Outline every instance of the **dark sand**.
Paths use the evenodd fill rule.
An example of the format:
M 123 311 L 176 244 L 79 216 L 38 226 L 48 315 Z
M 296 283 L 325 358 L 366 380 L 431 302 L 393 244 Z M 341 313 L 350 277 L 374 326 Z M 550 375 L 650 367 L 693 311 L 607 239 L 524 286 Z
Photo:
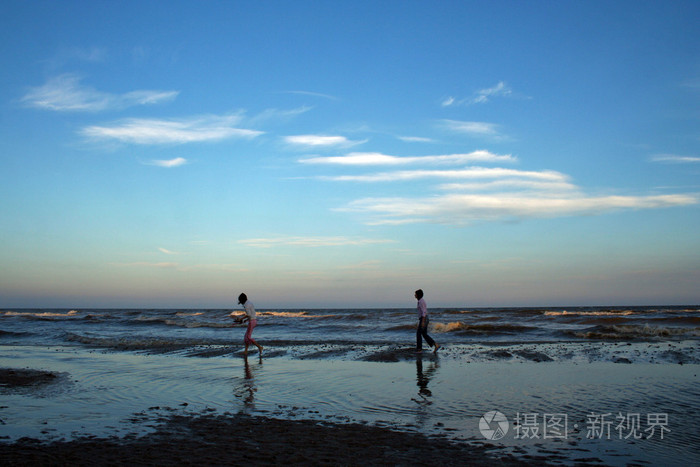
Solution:
M 263 465 L 282 464 L 343 465 L 682 465 L 683 460 L 697 457 L 696 426 L 691 416 L 697 412 L 698 349 L 695 342 L 679 343 L 633 343 L 622 345 L 603 343 L 562 343 L 447 346 L 434 355 L 429 349 L 418 355 L 409 346 L 385 345 L 370 347 L 345 344 L 283 347 L 265 346 L 265 364 L 258 356 L 241 361 L 239 346 L 206 346 L 150 357 L 151 351 L 124 354 L 71 348 L 3 347 L 3 366 L 22 358 L 24 363 L 53 371 L 0 367 L 0 465 Z M 573 428 L 564 440 L 515 440 L 515 423 L 504 440 L 490 442 L 476 429 L 480 415 L 495 409 L 502 410 L 512 422 L 516 413 L 566 413 Z M 667 413 L 670 429 L 666 439 L 627 440 L 613 434 L 611 439 L 588 439 L 586 419 L 587 413 Z
M 58 375 L 52 372 L 29 369 L 0 368 L 0 387 L 12 389 L 38 386 L 54 382 Z
M 527 465 L 522 461 L 503 453 L 489 453 L 489 445 L 485 443 L 470 444 L 361 424 L 342 424 L 303 420 L 286 420 L 240 414 L 236 415 L 186 414 L 177 413 L 155 418 L 141 414 L 134 416 L 130 421 L 138 425 L 155 426 L 157 431 L 143 436 L 107 437 L 84 436 L 71 440 L 49 442 L 31 438 L 23 438 L 13 443 L 0 443 L 0 465 L 48 465 L 229 465 L 254 464 L 359 465 Z M 0 386 L 9 389 L 36 387 L 54 382 L 57 377 L 56 373 L 29 369 L 6 369 L 0 369 Z
M 83 437 L 69 441 L 42 442 L 35 439 L 23 438 L 12 444 L 0 444 L 0 465 L 241 465 L 245 463 L 255 465 L 288 464 L 319 465 L 451 465 L 504 466 L 529 465 L 524 461 L 498 451 L 489 454 L 489 444 L 469 444 L 366 425 L 325 423 L 306 420 L 284 420 L 244 415 L 186 415 L 175 414 L 157 419 L 157 431 L 138 438 L 107 438 Z M 531 463 L 542 464 L 543 459 L 532 458 Z M 134 419 L 134 423 L 149 423 L 153 421 Z

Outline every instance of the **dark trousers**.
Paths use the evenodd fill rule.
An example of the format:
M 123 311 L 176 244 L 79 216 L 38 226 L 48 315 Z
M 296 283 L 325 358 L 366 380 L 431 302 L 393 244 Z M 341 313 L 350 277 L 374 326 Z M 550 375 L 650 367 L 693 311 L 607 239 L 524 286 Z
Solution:
M 417 341 L 417 350 L 422 350 L 422 338 L 426 338 L 425 339 L 429 346 L 433 347 L 435 344 L 434 340 L 429 336 L 427 332 L 428 322 L 428 317 L 423 317 L 425 318 L 420 318 L 416 333 Z

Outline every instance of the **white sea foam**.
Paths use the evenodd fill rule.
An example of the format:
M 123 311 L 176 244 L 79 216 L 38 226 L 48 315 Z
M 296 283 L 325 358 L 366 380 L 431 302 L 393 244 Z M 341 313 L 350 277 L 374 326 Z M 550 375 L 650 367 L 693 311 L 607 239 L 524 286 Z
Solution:
M 429 324 L 429 329 L 435 333 L 462 332 L 476 334 L 506 334 L 530 331 L 535 329 L 535 328 L 527 326 L 507 324 L 470 324 L 462 322 L 455 322 L 443 323 L 435 322 Z
M 628 316 L 636 313 L 632 310 L 614 311 L 565 311 L 546 311 L 544 316 Z
M 67 313 L 47 312 L 23 312 L 7 311 L 3 314 L 6 316 L 18 316 L 37 317 L 41 318 L 54 317 L 73 317 L 78 315 L 79 311 L 75 310 L 71 310 Z
M 167 319 L 163 321 L 167 325 L 189 328 L 230 328 L 235 327 L 235 324 L 230 322 L 226 323 L 216 322 L 197 322 L 191 321 L 173 320 Z
M 326 318 L 335 317 L 339 315 L 333 314 L 311 314 L 306 311 L 261 311 L 257 313 L 262 316 L 284 317 L 287 318 L 307 318 L 311 319 Z
M 621 325 L 605 326 L 591 330 L 582 332 L 574 333 L 575 336 L 590 339 L 626 339 L 651 338 L 692 337 L 700 337 L 700 327 L 690 328 L 671 328 L 660 326 L 650 326 L 648 323 L 643 325 Z

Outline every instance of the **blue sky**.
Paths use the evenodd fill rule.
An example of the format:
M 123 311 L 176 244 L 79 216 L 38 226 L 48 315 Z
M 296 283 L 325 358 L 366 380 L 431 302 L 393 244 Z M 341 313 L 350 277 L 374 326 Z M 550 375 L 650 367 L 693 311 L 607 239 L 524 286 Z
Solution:
M 258 307 L 414 307 L 413 289 L 424 288 L 429 306 L 503 306 L 697 304 L 700 300 L 700 8 L 698 1 L 648 2 L 389 1 L 317 2 L 74 2 L 5 1 L 0 6 L 0 307 L 233 307 L 238 293 L 245 290 Z

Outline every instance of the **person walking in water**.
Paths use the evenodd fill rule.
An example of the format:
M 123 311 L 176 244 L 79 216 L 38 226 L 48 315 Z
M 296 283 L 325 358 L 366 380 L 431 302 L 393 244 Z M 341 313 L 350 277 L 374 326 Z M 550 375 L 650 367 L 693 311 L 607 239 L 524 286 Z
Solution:
M 247 330 L 244 339 L 245 348 L 244 353 L 247 357 L 249 345 L 252 344 L 256 346 L 262 355 L 263 346 L 259 345 L 252 337 L 252 333 L 257 323 L 256 312 L 253 304 L 248 299 L 245 293 L 241 293 L 238 298 L 238 303 L 244 306 L 245 312 L 245 316 L 239 322 L 248 321 Z M 234 312 L 230 315 L 235 318 Z
M 419 352 L 422 351 L 422 339 L 425 338 L 426 342 L 432 347 L 434 347 L 434 352 L 437 352 L 440 347 L 427 333 L 428 323 L 429 322 L 426 302 L 423 298 L 424 294 L 421 288 L 415 291 L 415 298 L 419 301 L 417 302 L 418 318 L 419 318 L 416 335 L 417 337 L 417 346 L 416 350 Z

